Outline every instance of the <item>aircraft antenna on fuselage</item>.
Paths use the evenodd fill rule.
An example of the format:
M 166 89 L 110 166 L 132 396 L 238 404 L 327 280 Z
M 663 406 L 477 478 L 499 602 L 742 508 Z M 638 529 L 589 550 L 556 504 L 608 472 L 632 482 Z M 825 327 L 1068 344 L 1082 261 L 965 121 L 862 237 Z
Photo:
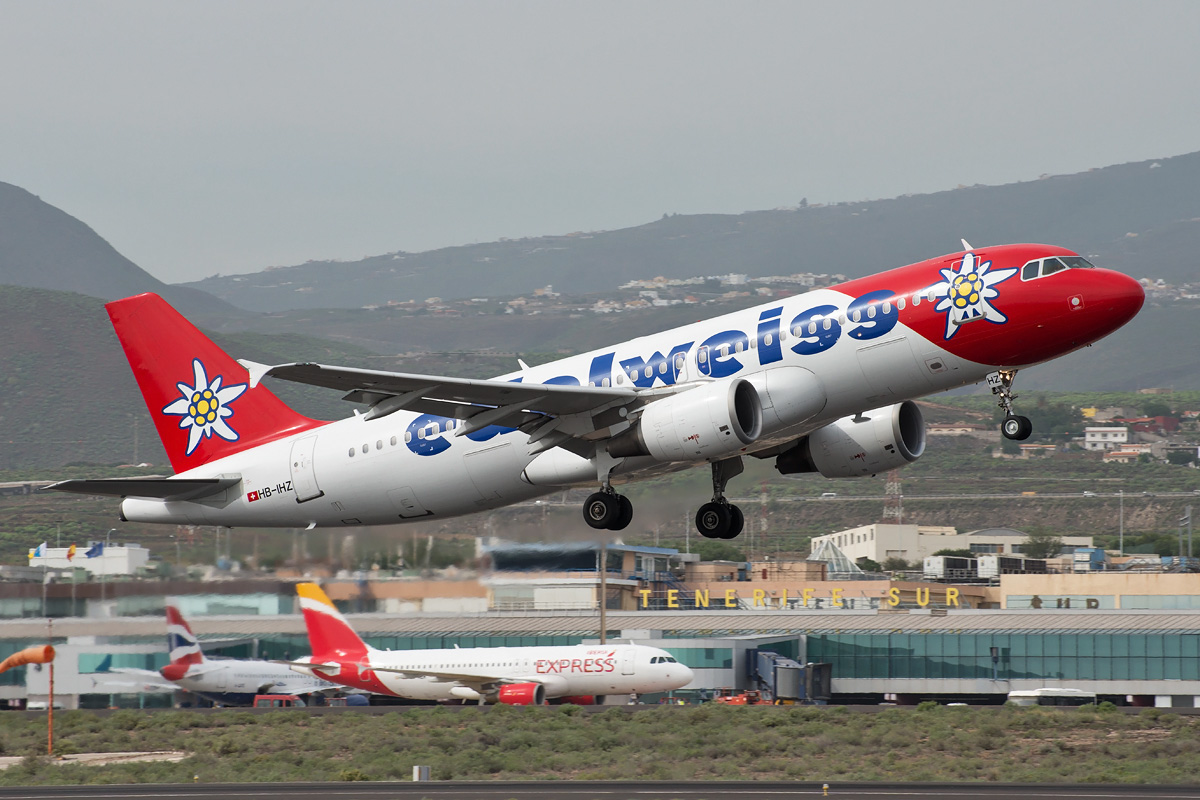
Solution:
M 960 239 L 962 246 L 963 244 L 964 251 L 972 251 L 974 248 L 970 244 L 965 238 Z

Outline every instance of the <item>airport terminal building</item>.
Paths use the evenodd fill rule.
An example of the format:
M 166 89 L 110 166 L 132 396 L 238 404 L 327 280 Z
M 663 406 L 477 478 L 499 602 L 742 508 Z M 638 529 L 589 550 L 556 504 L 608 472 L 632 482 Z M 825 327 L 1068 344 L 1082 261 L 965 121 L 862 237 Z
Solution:
M 917 702 L 927 700 L 1002 703 L 1009 691 L 1047 687 L 1081 688 L 1118 703 L 1190 707 L 1200 705 L 1200 611 L 1106 610 L 982 610 L 906 609 L 899 611 L 760 610 L 608 612 L 608 640 L 630 640 L 663 647 L 697 673 L 692 689 L 751 688 L 747 652 L 760 649 L 779 653 L 801 663 L 829 663 L 833 703 Z M 571 644 L 598 640 L 597 613 L 524 612 L 474 614 L 350 615 L 351 622 L 371 645 L 384 649 Z M 59 651 L 57 692 L 67 705 L 143 705 L 147 700 L 106 682 L 108 665 L 154 669 L 166 664 L 163 618 L 130 617 L 107 620 L 59 620 L 54 623 L 53 642 Z M 196 617 L 190 623 L 210 654 L 235 657 L 296 658 L 309 650 L 299 614 Z M 26 667 L 0 675 L 0 701 L 42 698 L 48 692 L 47 673 Z M 25 620 L 0 623 L 0 657 L 46 638 L 45 620 Z

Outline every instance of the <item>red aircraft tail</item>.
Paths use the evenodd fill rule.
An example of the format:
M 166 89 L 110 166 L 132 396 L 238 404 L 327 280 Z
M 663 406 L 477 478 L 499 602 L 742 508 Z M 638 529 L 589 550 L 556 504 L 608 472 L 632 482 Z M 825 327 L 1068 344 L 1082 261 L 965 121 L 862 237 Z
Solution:
M 295 412 L 262 385 L 249 388 L 249 372 L 156 294 L 146 293 L 108 303 L 106 307 L 175 472 L 179 473 L 231 454 L 323 424 Z
M 318 585 L 314 583 L 303 583 L 296 585 L 312 651 L 312 663 L 329 661 L 356 660 L 364 658 L 369 649 Z

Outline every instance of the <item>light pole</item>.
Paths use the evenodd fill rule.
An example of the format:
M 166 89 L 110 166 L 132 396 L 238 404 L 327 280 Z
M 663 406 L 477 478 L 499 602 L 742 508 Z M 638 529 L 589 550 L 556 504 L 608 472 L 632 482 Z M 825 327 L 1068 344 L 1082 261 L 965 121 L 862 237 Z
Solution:
M 110 528 L 106 534 L 104 548 L 101 552 L 99 557 L 105 560 L 99 565 L 101 574 L 101 612 L 103 615 L 103 607 L 106 600 L 106 584 L 107 570 L 105 565 L 108 555 L 107 551 L 109 547 L 111 534 L 116 530 Z
M 1119 555 L 1123 557 L 1123 535 L 1124 531 L 1123 522 L 1123 490 L 1119 490 L 1119 506 L 1120 510 L 1119 515 Z

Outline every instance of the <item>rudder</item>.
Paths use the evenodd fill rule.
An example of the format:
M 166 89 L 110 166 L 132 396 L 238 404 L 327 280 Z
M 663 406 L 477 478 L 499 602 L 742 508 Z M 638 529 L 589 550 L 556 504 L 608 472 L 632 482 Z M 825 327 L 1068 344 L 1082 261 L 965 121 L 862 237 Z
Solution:
M 157 294 L 145 293 L 106 304 L 106 308 L 175 472 L 179 473 L 257 445 L 325 424 L 296 413 L 262 385 L 250 389 L 247 371 Z
M 361 659 L 370 650 L 318 585 L 314 583 L 301 583 L 296 586 L 309 638 L 314 663 L 335 659 Z

